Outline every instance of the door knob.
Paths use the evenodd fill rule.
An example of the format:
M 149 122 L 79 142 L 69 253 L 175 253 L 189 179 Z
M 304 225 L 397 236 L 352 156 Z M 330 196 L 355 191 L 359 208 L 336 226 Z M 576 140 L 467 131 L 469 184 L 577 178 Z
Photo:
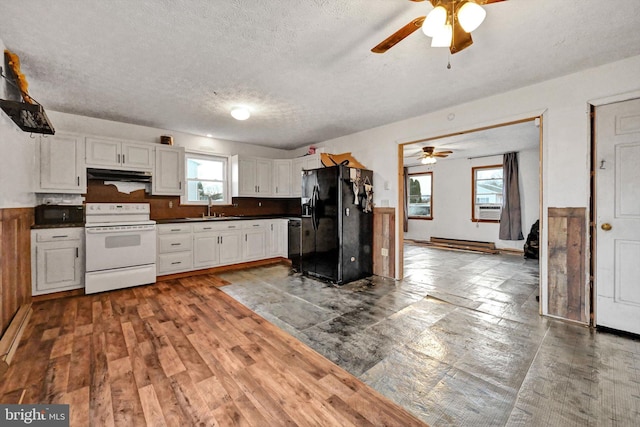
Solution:
M 612 228 L 611 224 L 607 223 L 603 223 L 601 226 L 601 229 L 605 231 L 608 231 L 612 229 Z

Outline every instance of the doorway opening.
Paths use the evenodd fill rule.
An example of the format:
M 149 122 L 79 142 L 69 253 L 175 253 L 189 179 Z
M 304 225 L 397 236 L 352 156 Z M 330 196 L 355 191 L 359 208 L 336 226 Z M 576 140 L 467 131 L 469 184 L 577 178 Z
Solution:
M 520 120 L 406 142 L 398 146 L 399 181 L 398 186 L 398 230 L 399 242 L 398 253 L 399 261 L 397 278 L 405 278 L 405 240 L 412 246 L 406 248 L 416 254 L 416 244 L 429 243 L 432 238 L 495 242 L 496 248 L 501 252 L 522 254 L 523 246 L 533 225 L 537 221 L 540 237 L 544 229 L 542 219 L 542 115 Z M 501 204 L 496 191 L 490 191 L 489 186 L 495 182 L 482 175 L 476 184 L 474 168 L 478 170 L 501 163 L 503 154 L 516 151 L 520 160 L 521 180 L 522 216 L 522 231 L 524 240 L 512 241 L 498 241 L 499 222 L 495 207 Z M 405 173 L 416 174 L 430 173 L 431 189 L 420 196 L 412 194 L 413 200 L 422 206 L 409 206 L 403 190 L 405 186 Z M 421 162 L 424 152 L 450 152 L 446 156 L 436 157 L 435 161 Z M 428 205 L 429 214 L 419 218 L 409 214 L 425 207 L 421 205 Z M 541 267 L 536 262 L 538 295 L 542 296 L 539 277 Z M 544 298 L 540 298 L 536 308 L 540 314 Z M 476 189 L 480 194 L 480 200 L 473 196 Z M 417 194 L 415 182 L 412 191 Z M 402 225 L 406 220 L 407 230 Z

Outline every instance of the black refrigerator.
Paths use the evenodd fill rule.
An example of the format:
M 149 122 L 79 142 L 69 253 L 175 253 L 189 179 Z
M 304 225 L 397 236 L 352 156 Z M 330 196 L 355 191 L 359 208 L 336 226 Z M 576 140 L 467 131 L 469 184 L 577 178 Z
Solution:
M 373 220 L 372 207 L 373 172 L 369 170 L 351 168 L 342 165 L 304 171 L 302 185 L 301 266 L 302 274 L 330 281 L 337 284 L 342 284 L 372 275 Z

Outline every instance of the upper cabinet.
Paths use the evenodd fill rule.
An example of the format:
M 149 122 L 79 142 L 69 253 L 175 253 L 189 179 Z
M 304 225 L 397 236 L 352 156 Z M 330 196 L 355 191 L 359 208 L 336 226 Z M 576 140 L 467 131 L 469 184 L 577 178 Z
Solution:
M 291 196 L 300 197 L 302 192 L 302 170 L 316 169 L 322 167 L 320 156 L 319 154 L 312 154 L 314 155 L 309 155 L 292 159 L 291 176 Z
M 183 183 L 184 179 L 185 151 L 183 147 L 175 147 L 163 145 L 158 145 L 155 149 L 155 160 L 153 172 L 152 187 L 152 195 L 182 195 L 184 187 Z
M 267 196 L 271 195 L 273 161 L 269 159 L 256 158 L 236 155 L 232 157 L 232 197 L 246 197 Z
M 153 152 L 154 145 L 150 144 L 144 144 L 106 139 L 86 137 L 86 164 L 88 167 L 109 168 L 127 170 L 152 171 L 153 167 Z
M 40 174 L 37 180 L 35 192 L 46 193 L 75 193 L 79 194 L 86 193 L 87 185 L 84 161 L 85 157 L 85 148 L 84 139 L 80 136 L 58 134 L 54 136 L 39 137 L 36 153 Z
M 272 195 L 276 197 L 291 197 L 291 190 L 292 174 L 291 172 L 292 164 L 291 160 L 286 159 L 273 160 L 273 180 Z

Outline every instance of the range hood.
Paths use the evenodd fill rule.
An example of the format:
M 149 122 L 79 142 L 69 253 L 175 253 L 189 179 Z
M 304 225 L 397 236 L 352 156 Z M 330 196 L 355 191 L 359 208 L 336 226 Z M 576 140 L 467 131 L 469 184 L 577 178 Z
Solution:
M 150 183 L 152 178 L 151 172 L 104 169 L 88 168 L 87 171 L 87 179 L 90 180 L 115 181 Z

